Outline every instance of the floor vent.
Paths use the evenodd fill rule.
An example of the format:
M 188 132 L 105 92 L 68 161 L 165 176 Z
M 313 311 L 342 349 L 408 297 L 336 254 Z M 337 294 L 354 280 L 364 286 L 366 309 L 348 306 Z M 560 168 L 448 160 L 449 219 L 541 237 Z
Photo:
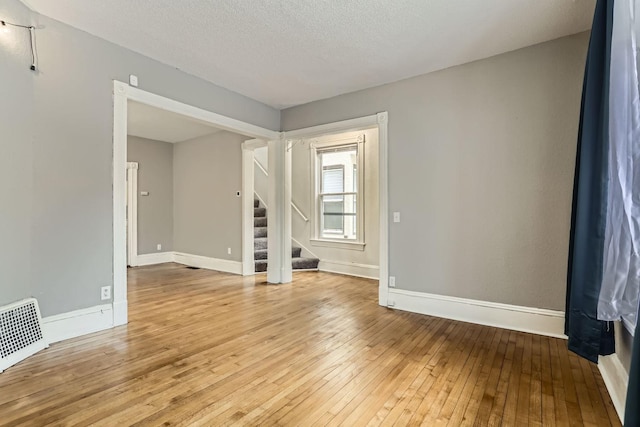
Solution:
M 41 317 L 38 305 L 36 299 L 30 298 L 0 308 L 0 372 L 43 349 L 49 347 L 44 338 L 41 325 Z

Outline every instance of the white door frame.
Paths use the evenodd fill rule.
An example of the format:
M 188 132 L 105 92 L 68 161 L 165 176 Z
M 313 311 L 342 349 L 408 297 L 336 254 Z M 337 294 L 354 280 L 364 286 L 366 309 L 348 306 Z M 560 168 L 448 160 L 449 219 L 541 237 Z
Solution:
M 139 164 L 136 162 L 127 162 L 127 247 L 128 265 L 133 267 L 138 265 L 138 199 L 137 195 L 138 191 L 138 170 Z
M 243 246 L 242 261 L 242 271 L 244 276 L 255 274 L 255 269 L 254 250 L 253 246 L 254 242 L 254 220 L 253 207 L 255 188 L 254 166 L 255 156 L 254 150 L 268 145 L 268 141 L 261 139 L 246 140 L 242 145 L 242 204 L 243 208 L 242 231 Z
M 374 127 L 378 127 L 379 157 L 378 171 L 379 175 L 379 220 L 380 242 L 379 265 L 379 305 L 388 306 L 388 297 L 389 289 L 388 285 L 389 267 L 389 222 L 388 177 L 388 112 L 381 112 L 373 115 L 290 131 L 283 132 L 286 140 L 304 139 L 348 131 L 356 131 Z
M 114 326 L 126 324 L 128 320 L 127 295 L 127 267 L 126 205 L 127 121 L 127 104 L 129 100 L 138 102 L 167 111 L 177 113 L 224 130 L 242 134 L 254 138 L 259 138 L 269 140 L 279 140 L 281 136 L 279 132 L 274 131 L 186 104 L 130 86 L 114 79 L 113 86 L 114 105 L 113 124 L 113 276 L 113 322 Z

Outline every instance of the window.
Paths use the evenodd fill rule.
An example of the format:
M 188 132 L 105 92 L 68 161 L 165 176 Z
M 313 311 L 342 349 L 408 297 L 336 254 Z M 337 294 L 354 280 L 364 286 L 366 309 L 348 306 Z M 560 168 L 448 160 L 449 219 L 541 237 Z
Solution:
M 364 245 L 363 226 L 364 215 L 363 210 L 362 166 L 363 162 L 364 134 L 354 138 L 329 141 L 322 143 L 312 144 L 312 161 L 315 166 L 315 213 L 312 242 L 329 246 L 340 246 L 340 244 L 353 244 L 356 249 L 363 249 Z
M 326 237 L 339 236 L 343 235 L 345 231 L 344 227 L 345 223 L 344 218 L 345 214 L 344 207 L 344 165 L 338 164 L 331 164 L 333 165 L 323 166 L 321 187 L 322 187 L 321 193 L 322 223 L 322 235 Z M 323 161 L 327 161 L 330 156 L 321 154 Z

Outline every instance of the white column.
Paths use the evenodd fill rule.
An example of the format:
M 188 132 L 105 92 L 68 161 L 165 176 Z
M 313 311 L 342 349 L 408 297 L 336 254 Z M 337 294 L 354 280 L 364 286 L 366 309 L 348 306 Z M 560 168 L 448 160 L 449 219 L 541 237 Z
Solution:
M 282 135 L 279 140 L 268 141 L 268 155 L 269 187 L 268 191 L 269 207 L 267 214 L 268 218 L 268 258 L 267 279 L 268 283 L 287 283 L 292 281 L 291 262 L 291 154 L 287 148 L 287 144 Z
M 281 133 L 281 141 L 285 148 L 284 154 L 283 171 L 283 193 L 282 210 L 283 216 L 282 243 L 282 250 L 281 283 L 290 283 L 292 280 L 291 231 L 291 211 L 292 213 L 291 202 L 292 189 L 291 182 L 292 177 L 291 158 L 291 143 L 284 138 L 284 133 Z

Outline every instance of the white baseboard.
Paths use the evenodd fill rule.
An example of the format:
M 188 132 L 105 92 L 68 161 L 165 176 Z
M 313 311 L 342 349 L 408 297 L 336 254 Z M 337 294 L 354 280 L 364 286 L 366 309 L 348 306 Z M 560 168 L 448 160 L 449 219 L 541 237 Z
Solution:
M 120 301 L 113 301 L 113 326 L 119 326 L 124 325 L 128 323 L 128 301 L 127 299 Z
M 425 293 L 389 288 L 388 305 L 391 308 L 450 319 L 536 334 L 566 339 L 564 332 L 564 312 L 476 300 Z
M 379 276 L 379 266 L 364 264 L 330 260 L 320 260 L 318 267 L 319 271 L 329 272 L 353 276 L 378 280 Z
M 607 356 L 600 356 L 598 362 L 598 367 L 621 422 L 624 420 L 625 407 L 626 403 L 626 396 L 629 379 L 629 375 L 620 360 L 617 354 Z
M 164 263 L 173 262 L 174 260 L 174 252 L 160 252 L 158 253 L 154 253 L 137 255 L 136 260 L 136 266 L 144 266 Z
M 177 252 L 174 252 L 174 262 L 185 265 L 195 267 L 213 270 L 235 274 L 242 275 L 243 270 L 242 266 L 242 262 L 238 261 L 225 260 Z
M 113 313 L 111 304 L 105 304 L 47 317 L 42 319 L 44 336 L 49 343 L 53 343 L 91 333 L 107 329 L 113 327 Z

